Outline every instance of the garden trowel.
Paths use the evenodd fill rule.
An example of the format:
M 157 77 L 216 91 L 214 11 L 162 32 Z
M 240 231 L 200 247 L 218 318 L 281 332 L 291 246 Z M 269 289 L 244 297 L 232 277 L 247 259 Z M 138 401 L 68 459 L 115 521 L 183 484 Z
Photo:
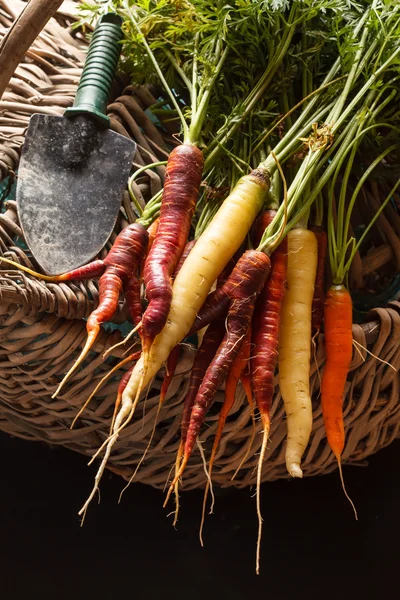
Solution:
M 73 106 L 66 110 L 63 117 L 35 114 L 31 117 L 20 159 L 16 192 L 19 216 L 26 241 L 34 257 L 46 273 L 53 275 L 62 273 L 87 263 L 95 257 L 106 243 L 114 227 L 136 149 L 135 142 L 114 132 L 109 129 L 110 120 L 105 114 L 107 102 L 120 53 L 120 41 L 122 37 L 121 20 L 117 15 L 110 13 L 101 18 L 93 34 Z

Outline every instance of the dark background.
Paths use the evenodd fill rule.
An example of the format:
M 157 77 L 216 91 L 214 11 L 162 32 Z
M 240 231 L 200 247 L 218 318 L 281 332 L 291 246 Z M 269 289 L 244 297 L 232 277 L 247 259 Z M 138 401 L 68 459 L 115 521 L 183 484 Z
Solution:
M 65 600 L 142 599 L 206 600 L 221 598 L 235 600 L 251 598 L 298 599 L 381 599 L 398 597 L 400 514 L 399 441 L 371 457 L 369 468 L 344 467 L 347 488 L 358 508 L 360 520 L 355 522 L 351 508 L 341 492 L 338 474 L 293 481 L 282 481 L 262 485 L 262 498 L 264 521 L 261 574 L 258 578 L 254 572 L 257 525 L 254 499 L 250 490 L 223 490 L 217 496 L 214 516 L 208 517 L 205 528 L 205 548 L 200 547 L 197 535 L 203 492 L 182 493 L 180 521 L 176 532 L 162 507 L 163 493 L 139 484 L 132 485 L 118 506 L 117 499 L 123 483 L 117 476 L 105 474 L 101 487 L 101 503 L 92 502 L 83 529 L 76 514 L 91 489 L 94 470 L 87 467 L 87 459 L 61 448 L 53 449 L 38 443 L 29 443 L 0 434 L 0 449 L 2 461 L 2 481 L 0 497 L 1 551 L 0 596 L 6 600 L 43 599 Z

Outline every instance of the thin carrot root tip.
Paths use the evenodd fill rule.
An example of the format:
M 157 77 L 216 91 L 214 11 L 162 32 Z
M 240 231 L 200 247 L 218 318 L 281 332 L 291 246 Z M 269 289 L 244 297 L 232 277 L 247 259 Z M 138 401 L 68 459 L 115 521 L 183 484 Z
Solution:
M 336 458 L 338 463 L 339 473 L 343 491 L 345 496 L 349 502 L 354 512 L 355 520 L 358 521 L 358 514 L 355 505 L 348 494 L 345 486 L 342 468 L 341 457 L 340 455 L 336 454 Z
M 173 523 L 173 527 L 176 528 L 178 520 L 180 506 L 179 497 L 179 485 L 178 481 L 175 485 L 174 489 L 175 503 L 174 518 Z
M 116 348 L 126 344 L 131 337 L 136 333 L 141 326 L 141 322 L 140 321 L 131 331 L 119 342 L 115 344 L 106 350 L 103 355 L 103 358 L 105 358 L 115 350 Z
M 135 360 L 140 356 L 140 352 L 136 352 L 122 360 L 109 371 L 107 372 L 94 389 L 77 414 L 74 419 L 71 425 L 70 429 L 72 430 L 76 422 L 81 415 L 89 404 L 92 399 L 99 390 L 108 379 L 118 370 L 127 363 L 131 361 Z M 131 369 L 126 373 L 130 373 L 132 371 L 132 367 Z M 124 375 L 125 379 L 127 374 Z M 111 429 L 112 432 L 112 426 Z
M 98 324 L 96 327 L 92 326 L 92 330 L 88 333 L 88 336 L 84 347 L 81 353 L 71 368 L 66 374 L 60 383 L 56 390 L 52 396 L 52 400 L 59 394 L 62 388 L 67 381 L 82 363 L 88 354 L 96 339 L 98 335 L 100 330 L 100 326 Z
M 175 488 L 175 486 L 179 481 L 179 480 L 183 474 L 184 471 L 188 462 L 189 457 L 184 455 L 183 458 L 181 465 L 178 472 L 175 476 L 170 486 L 163 506 L 165 509 L 169 501 L 171 495 Z
M 203 529 L 204 525 L 206 508 L 208 492 L 211 491 L 212 501 L 209 514 L 213 514 L 213 511 L 215 500 L 212 483 L 211 475 L 213 463 L 215 459 L 215 451 L 210 460 L 210 466 L 207 472 L 207 465 L 205 456 L 203 448 L 199 440 L 197 440 L 197 445 L 198 445 L 201 456 L 203 462 L 204 470 L 207 480 L 203 501 L 202 509 L 202 513 L 200 526 L 199 533 L 199 538 L 201 546 L 204 547 L 203 534 Z
M 175 529 L 178 519 L 180 505 L 179 500 L 179 480 L 177 480 L 174 487 L 175 502 L 175 506 L 173 526 Z M 175 476 L 177 476 L 179 472 L 184 450 L 184 443 L 182 439 L 181 440 L 178 449 L 175 461 Z
M 253 409 L 251 409 L 252 427 L 252 434 L 248 443 L 248 445 L 245 454 L 239 464 L 230 481 L 234 481 L 237 475 L 242 468 L 243 466 L 246 462 L 250 453 L 254 440 L 256 433 L 256 423 L 255 414 Z
M 264 423 L 263 437 L 259 459 L 257 469 L 256 498 L 256 503 L 258 522 L 258 534 L 256 550 L 256 574 L 259 574 L 260 558 L 261 545 L 262 533 L 262 526 L 263 520 L 261 512 L 261 490 L 262 468 L 264 462 L 265 454 L 267 447 L 268 439 L 269 435 L 270 427 L 269 421 L 265 420 Z
M 159 417 L 161 406 L 161 402 L 159 402 L 158 407 L 149 441 L 144 452 L 137 465 L 127 484 L 122 490 L 119 497 L 118 503 L 120 503 L 122 496 L 131 484 L 145 459 L 150 448 L 151 447 Z
M 130 402 L 124 402 L 122 397 L 121 407 L 119 412 L 115 419 L 112 435 L 103 443 L 89 462 L 90 466 L 105 446 L 106 450 L 104 456 L 96 474 L 93 488 L 88 498 L 80 510 L 78 514 L 84 517 L 91 501 L 99 489 L 99 485 L 113 447 L 117 441 L 120 433 L 129 423 L 133 415 L 140 392 L 140 388 L 134 403 Z

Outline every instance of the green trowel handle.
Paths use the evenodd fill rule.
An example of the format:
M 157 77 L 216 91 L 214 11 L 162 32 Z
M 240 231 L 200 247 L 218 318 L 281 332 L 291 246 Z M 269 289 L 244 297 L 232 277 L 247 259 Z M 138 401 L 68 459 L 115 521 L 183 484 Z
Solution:
M 105 127 L 109 127 L 110 122 L 105 113 L 108 99 L 119 58 L 121 47 L 122 31 L 121 27 L 122 19 L 116 14 L 110 13 L 102 16 L 94 31 L 77 91 L 73 107 L 67 109 L 64 114 L 68 117 L 72 117 L 76 115 L 89 115 L 93 117 Z

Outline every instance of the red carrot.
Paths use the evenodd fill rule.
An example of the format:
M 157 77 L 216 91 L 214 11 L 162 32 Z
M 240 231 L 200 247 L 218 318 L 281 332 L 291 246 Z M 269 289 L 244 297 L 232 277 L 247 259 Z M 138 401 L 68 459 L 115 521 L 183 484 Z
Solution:
M 174 375 L 180 354 L 180 346 L 176 345 L 172 350 L 169 356 L 167 361 L 165 374 L 160 392 L 160 397 L 159 402 L 161 405 L 163 404 L 171 382 Z
M 58 282 L 76 280 L 85 280 L 99 277 L 104 273 L 106 266 L 103 260 L 96 260 L 83 266 L 59 275 L 51 276 L 39 273 L 25 266 L 4 257 L 0 257 L 0 261 L 13 266 L 18 269 L 30 274 L 39 279 L 49 282 Z
M 271 256 L 271 272 L 268 280 L 257 300 L 252 323 L 252 335 L 253 349 L 251 361 L 251 377 L 253 394 L 264 425 L 268 433 L 270 420 L 269 415 L 274 388 L 273 382 L 278 353 L 279 332 L 280 314 L 284 296 L 287 264 L 287 244 L 285 239 Z
M 156 220 L 151 223 L 147 230 L 148 234 L 148 241 L 147 248 L 145 254 L 145 260 L 141 262 L 140 267 L 140 280 L 143 281 L 143 277 L 144 269 L 145 262 L 150 251 L 157 233 L 158 229 L 159 222 L 159 218 L 156 219 Z
M 133 326 L 136 327 L 140 322 L 142 318 L 141 286 L 141 282 L 139 278 L 136 274 L 132 274 L 132 275 L 126 282 L 124 286 L 124 295 Z
M 248 372 L 244 371 L 241 375 L 240 380 L 245 392 L 247 399 L 248 402 L 250 406 L 253 406 L 253 396 L 252 391 L 250 374 Z
M 257 472 L 257 511 L 259 523 L 257 550 L 257 570 L 259 561 L 259 554 L 262 531 L 262 521 L 260 503 L 260 493 L 261 471 L 264 460 L 270 425 L 270 419 L 269 414 L 273 396 L 273 379 L 278 353 L 279 327 L 280 311 L 283 299 L 287 261 L 287 244 L 285 240 L 271 256 L 271 271 L 269 279 L 265 285 L 256 303 L 252 324 L 252 337 L 253 347 L 252 358 L 250 362 L 250 380 L 254 398 L 262 419 L 263 429 L 263 438 Z M 276 214 L 277 210 L 266 210 L 258 216 L 254 224 L 253 233 L 253 243 L 257 247 L 265 230 L 273 220 Z M 282 296 L 278 295 L 281 289 Z
M 229 279 L 237 284 L 232 285 L 231 302 L 226 321 L 227 330 L 214 358 L 207 370 L 196 396 L 191 413 L 190 421 L 186 439 L 182 463 L 169 489 L 165 504 L 173 490 L 176 483 L 184 472 L 205 416 L 211 404 L 217 390 L 224 380 L 228 371 L 240 348 L 240 342 L 245 335 L 250 324 L 253 313 L 256 298 L 263 286 L 269 273 L 270 261 L 265 253 L 250 249 L 241 256 Z
M 263 428 L 263 439 L 258 463 L 257 478 L 257 511 L 259 523 L 257 550 L 257 569 L 258 571 L 260 546 L 262 530 L 262 521 L 260 503 L 260 489 L 262 469 L 270 427 L 270 411 L 274 390 L 274 374 L 278 356 L 280 316 L 284 296 L 287 264 L 287 241 L 283 240 L 271 257 L 271 274 L 257 300 L 252 323 L 252 338 L 253 346 L 250 370 L 253 394 L 261 417 Z
M 263 234 L 268 225 L 270 225 L 276 215 L 277 211 L 273 209 L 269 209 L 260 213 L 253 225 L 251 236 L 253 243 L 253 245 L 255 248 L 259 246 Z
M 66 381 L 87 356 L 99 333 L 101 324 L 111 320 L 118 307 L 119 296 L 122 290 L 123 283 L 128 282 L 130 278 L 135 277 L 146 248 L 148 239 L 148 233 L 142 225 L 134 223 L 120 232 L 116 239 L 112 248 L 104 261 L 106 270 L 99 280 L 99 303 L 97 308 L 92 312 L 87 321 L 86 327 L 87 331 L 87 341 L 78 358 L 62 380 L 52 398 L 57 395 Z
M 106 263 L 102 260 L 95 260 L 83 266 L 65 273 L 61 275 L 51 278 L 55 281 L 59 281 L 84 280 L 97 278 L 101 276 L 104 272 L 106 268 Z
M 178 274 L 184 262 L 188 256 L 190 252 L 196 243 L 197 239 L 193 239 L 188 242 L 187 243 L 176 267 L 173 276 L 175 279 Z
M 204 159 L 201 151 L 195 146 L 188 144 L 183 144 L 173 149 L 168 160 L 157 234 L 146 261 L 144 271 L 146 294 L 149 304 L 143 316 L 142 325 L 144 341 L 144 348 L 148 351 L 155 337 L 165 325 L 171 302 L 172 296 L 171 278 L 186 244 L 200 185 Z
M 220 318 L 227 313 L 235 282 L 230 280 L 230 276 L 235 265 L 241 254 L 236 253 L 234 257 L 230 260 L 218 278 L 216 288 L 213 292 L 209 293 L 202 307 L 197 315 L 190 331 L 189 335 L 196 333 L 208 325 L 214 320 Z
M 204 336 L 201 344 L 196 354 L 191 371 L 189 386 L 184 402 L 181 423 L 181 439 L 177 454 L 175 465 L 175 473 L 179 471 L 181 459 L 186 441 L 191 414 L 194 402 L 199 388 L 207 369 L 219 346 L 225 334 L 225 316 L 212 322 L 208 328 Z M 176 524 L 178 516 L 178 495 L 176 489 L 176 507 L 174 525 Z
M 357 514 L 354 506 L 345 489 L 341 466 L 341 456 L 344 448 L 345 440 L 344 424 L 342 407 L 346 381 L 352 357 L 352 299 L 346 288 L 342 285 L 332 285 L 327 292 L 324 308 L 324 326 L 326 359 L 321 384 L 321 402 L 325 428 L 329 445 L 337 459 L 344 492 L 351 504 L 357 519 Z
M 123 282 L 127 279 L 131 277 L 132 273 L 136 273 L 139 266 L 144 256 L 148 242 L 148 231 L 139 223 L 133 223 L 121 231 L 117 237 L 110 251 L 104 260 L 107 267 L 115 269 L 115 274 L 118 275 Z
M 284 295 L 287 260 L 287 243 L 285 239 L 271 256 L 271 274 L 257 300 L 252 322 L 252 336 L 253 350 L 250 365 L 250 372 L 253 394 L 264 425 L 264 431 L 268 428 L 266 433 L 268 437 L 269 423 L 269 414 L 273 393 L 273 380 L 278 352 L 279 326 L 280 312 Z M 273 209 L 260 214 L 255 223 L 254 242 L 259 244 L 265 228 L 271 223 L 276 213 Z
M 160 411 L 165 399 L 171 382 L 175 373 L 180 354 L 180 346 L 178 343 L 170 353 L 167 360 L 165 373 L 160 392 L 159 402 L 152 432 L 149 441 L 143 454 L 137 466 L 126 487 L 128 487 L 135 476 L 146 456 L 151 446 L 158 420 Z M 195 243 L 195 239 L 186 244 L 184 251 L 174 273 L 174 278 L 176 277 L 180 269 Z M 126 488 L 120 493 L 122 494 Z M 142 330 L 140 328 L 140 335 Z
M 317 268 L 312 306 L 312 334 L 313 336 L 319 333 L 322 323 L 324 310 L 325 292 L 325 282 L 324 278 L 327 249 L 327 233 L 319 226 L 314 226 L 310 228 L 314 233 L 317 239 L 318 249 L 318 259 Z
M 234 403 L 237 385 L 242 374 L 248 364 L 250 352 L 251 328 L 249 327 L 245 337 L 240 344 L 240 349 L 230 368 L 226 378 L 225 389 L 225 395 L 224 402 L 219 414 L 217 429 L 214 440 L 209 463 L 208 476 L 204 495 L 201 524 L 199 533 L 201 545 L 203 546 L 202 532 L 204 523 L 207 498 L 211 483 L 212 471 L 219 445 L 228 415 Z M 210 511 L 210 515 L 213 511 L 213 502 Z
M 149 237 L 148 242 L 146 253 L 146 258 L 149 253 L 152 246 L 158 230 L 159 222 L 159 218 L 157 218 L 148 228 L 148 233 Z
M 245 360 L 245 366 L 240 376 L 240 381 L 245 392 L 248 403 L 251 411 L 252 425 L 252 434 L 249 440 L 247 449 L 243 457 L 231 479 L 233 481 L 247 459 L 253 443 L 256 432 L 256 424 L 254 410 L 254 403 L 252 389 L 251 385 L 250 370 L 251 354 L 253 350 L 252 337 L 252 328 L 250 325 L 248 332 L 244 341 L 244 345 L 241 350 L 241 354 Z

